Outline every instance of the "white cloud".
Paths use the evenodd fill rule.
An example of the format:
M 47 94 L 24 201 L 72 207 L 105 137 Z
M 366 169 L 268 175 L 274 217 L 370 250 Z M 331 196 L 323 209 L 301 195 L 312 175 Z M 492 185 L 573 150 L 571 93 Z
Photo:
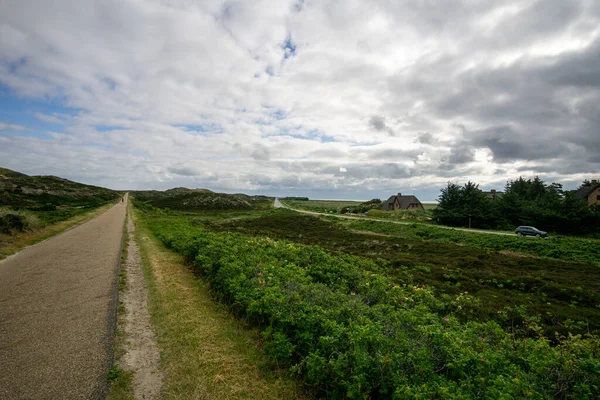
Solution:
M 11 167 L 29 171 L 50 169 L 57 175 L 78 174 L 77 178 L 114 187 L 166 187 L 183 184 L 230 190 L 259 190 L 336 188 L 340 190 L 385 190 L 421 182 L 436 186 L 450 179 L 477 179 L 484 185 L 518 176 L 520 167 L 530 162 L 526 151 L 506 165 L 497 158 L 537 131 L 574 152 L 593 134 L 594 116 L 586 112 L 598 97 L 592 71 L 579 74 L 590 81 L 575 97 L 558 85 L 562 75 L 542 72 L 573 56 L 593 56 L 598 50 L 599 8 L 590 0 L 574 4 L 556 2 L 545 6 L 545 13 L 536 13 L 531 1 L 516 0 L 501 4 L 491 0 L 477 2 L 337 1 L 315 2 L 279 1 L 91 1 L 60 0 L 48 5 L 34 0 L 0 1 L 0 83 L 18 98 L 31 98 L 73 109 L 73 116 L 34 110 L 37 120 L 58 125 L 48 139 L 9 137 L 0 150 L 1 159 L 10 159 Z M 497 126 L 513 126 L 513 142 L 498 144 Z M 378 167 L 394 164 L 398 174 L 386 174 Z M 555 176 L 562 180 L 574 171 L 562 171 Z M 32 154 L 24 155 L 25 143 L 32 148 Z M 589 65 L 591 60 L 583 60 L 576 65 Z
M 28 129 L 24 126 L 16 124 L 10 124 L 2 122 L 0 122 L 0 131 L 9 131 L 22 132 L 27 130 Z
M 55 115 L 50 115 L 38 112 L 35 112 L 35 117 L 41 121 L 54 124 L 59 124 L 63 122 L 60 118 Z

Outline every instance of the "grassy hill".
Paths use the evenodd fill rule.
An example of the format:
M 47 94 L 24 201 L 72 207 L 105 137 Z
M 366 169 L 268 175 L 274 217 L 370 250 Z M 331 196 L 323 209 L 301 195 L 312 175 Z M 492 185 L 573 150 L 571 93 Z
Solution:
M 206 189 L 175 188 L 164 191 L 139 191 L 131 192 L 135 199 L 144 203 L 161 208 L 169 208 L 175 210 L 187 211 L 224 210 L 249 210 L 269 208 L 273 202 L 273 198 L 265 196 L 251 196 L 243 194 L 232 194 L 216 193 Z
M 100 187 L 78 183 L 62 178 L 54 176 L 30 176 L 4 168 L 0 168 L 0 205 L 21 208 L 37 208 L 46 206 L 50 204 L 57 206 L 86 207 L 101 205 L 116 198 L 121 194 L 112 190 Z
M 79 183 L 53 176 L 31 176 L 0 167 L 0 234 L 12 234 L 23 231 L 32 230 L 65 220 L 94 208 L 104 205 L 119 198 L 120 193 L 109 189 Z

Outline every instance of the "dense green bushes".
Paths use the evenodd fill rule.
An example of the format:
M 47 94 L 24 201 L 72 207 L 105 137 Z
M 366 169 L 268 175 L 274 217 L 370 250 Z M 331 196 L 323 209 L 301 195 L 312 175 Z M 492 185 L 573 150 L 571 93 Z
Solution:
M 236 314 L 261 328 L 266 351 L 279 366 L 286 366 L 330 398 L 508 398 L 521 397 L 544 398 L 593 398 L 600 390 L 600 344 L 597 337 L 566 337 L 555 348 L 542 336 L 535 320 L 531 320 L 528 327 L 537 338 L 517 339 L 494 322 L 481 323 L 472 321 L 462 324 L 456 319 L 463 302 L 471 301 L 468 294 L 457 297 L 454 302 L 443 303 L 427 287 L 399 284 L 386 275 L 386 269 L 377 262 L 343 254 L 332 254 L 318 247 L 297 245 L 286 242 L 227 233 L 208 233 L 184 218 L 162 217 L 158 213 L 147 219 L 150 226 L 166 245 L 186 256 L 195 270 L 210 282 L 216 293 Z
M 502 249 L 496 252 L 484 247 L 479 248 L 468 243 L 468 239 L 504 237 L 456 231 L 455 241 L 442 237 L 435 239 L 437 233 L 453 232 L 442 228 L 421 224 L 392 224 L 379 221 L 316 217 L 279 209 L 268 212 L 257 218 L 234 218 L 216 223 L 195 215 L 194 220 L 202 219 L 205 229 L 217 232 L 233 232 L 293 241 L 300 244 L 315 245 L 336 253 L 347 253 L 375 260 L 385 260 L 388 265 L 387 273 L 400 283 L 425 284 L 434 288 L 440 296 L 448 296 L 450 301 L 465 291 L 478 295 L 481 301 L 465 319 L 483 322 L 493 320 L 520 335 L 528 336 L 520 327 L 530 325 L 524 321 L 534 316 L 540 318 L 546 336 L 557 342 L 556 332 L 564 336 L 569 334 L 600 333 L 600 308 L 595 306 L 600 303 L 600 270 L 597 263 L 599 242 L 566 237 L 566 247 L 579 244 L 582 259 L 597 260 L 595 264 L 583 264 L 563 259 L 572 255 L 566 252 L 561 260 L 530 257 L 523 253 Z M 551 247 L 554 241 L 512 237 L 515 240 L 539 242 Z M 382 232 L 386 235 L 370 234 L 365 231 Z M 518 310 L 522 305 L 526 305 L 526 313 Z M 498 314 L 498 310 L 507 311 L 507 314 Z M 576 325 L 570 324 L 569 320 L 576 321 Z M 460 234 L 466 238 L 461 242 Z

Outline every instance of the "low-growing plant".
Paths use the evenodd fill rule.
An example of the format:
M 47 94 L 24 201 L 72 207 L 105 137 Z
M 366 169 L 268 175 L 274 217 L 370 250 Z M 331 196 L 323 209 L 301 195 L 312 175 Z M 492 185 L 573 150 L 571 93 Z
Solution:
M 261 329 L 266 351 L 275 365 L 285 366 L 329 398 L 365 399 L 370 398 L 592 398 L 600 392 L 600 342 L 597 336 L 568 335 L 553 346 L 538 328 L 539 322 L 523 309 L 516 311 L 535 335 L 521 338 L 494 322 L 462 321 L 457 314 L 477 301 L 464 291 L 451 302 L 438 297 L 428 286 L 402 283 L 388 275 L 386 263 L 341 253 L 331 253 L 319 247 L 232 233 L 212 233 L 184 218 L 153 212 L 148 221 L 151 228 L 167 246 L 184 255 L 196 272 L 210 283 L 215 293 L 235 314 Z

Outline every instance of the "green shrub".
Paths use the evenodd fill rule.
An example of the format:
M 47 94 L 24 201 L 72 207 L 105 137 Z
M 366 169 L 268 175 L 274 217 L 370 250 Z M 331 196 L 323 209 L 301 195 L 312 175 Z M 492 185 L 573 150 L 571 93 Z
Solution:
M 276 364 L 287 367 L 329 398 L 523 398 L 594 398 L 600 391 L 600 341 L 595 335 L 563 337 L 555 347 L 541 334 L 535 319 L 527 321 L 534 337 L 519 338 L 493 322 L 459 321 L 452 309 L 458 310 L 466 299 L 458 298 L 451 304 L 446 304 L 424 285 L 399 284 L 393 280 L 379 262 L 345 254 L 332 254 L 318 247 L 228 233 L 209 233 L 183 219 L 155 213 L 147 220 L 154 231 L 166 245 L 185 255 L 197 273 L 210 282 L 216 294 L 235 314 L 260 328 L 265 342 L 265 350 Z

